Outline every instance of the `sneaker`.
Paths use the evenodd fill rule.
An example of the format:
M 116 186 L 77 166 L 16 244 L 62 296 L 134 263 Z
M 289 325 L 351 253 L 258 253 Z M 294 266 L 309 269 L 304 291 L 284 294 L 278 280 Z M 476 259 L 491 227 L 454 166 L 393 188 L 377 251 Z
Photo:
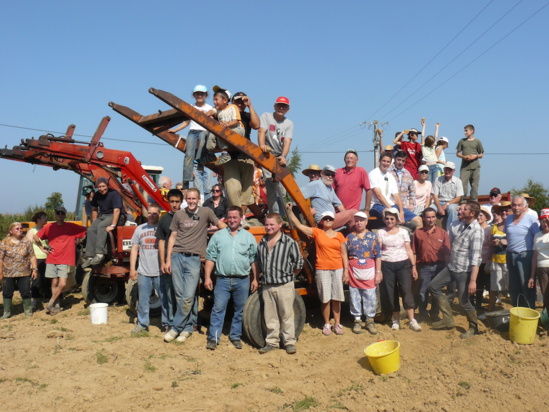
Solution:
M 323 329 L 322 333 L 326 336 L 329 336 L 331 333 L 331 325 L 329 324 L 325 324 L 323 328 Z
M 277 349 L 278 348 L 272 345 L 266 344 L 265 346 L 259 349 L 259 353 L 262 354 L 264 354 L 273 350 Z
M 374 319 L 372 318 L 368 318 L 366 322 L 366 328 L 370 334 L 375 335 L 377 334 L 377 330 L 375 326 Z
M 171 342 L 175 339 L 176 339 L 179 334 L 173 329 L 170 329 L 164 336 L 164 342 L 168 342 L 167 343 Z
M 352 330 L 353 333 L 358 334 L 362 333 L 362 321 L 359 319 L 355 319 L 354 324 Z
M 288 344 L 290 345 L 286 345 L 285 349 L 287 354 L 295 354 L 297 351 L 296 346 L 292 344 Z
M 393 320 L 391 327 L 392 330 L 400 330 L 400 324 L 398 320 Z
M 335 324 L 333 330 L 336 335 L 343 335 L 344 333 L 343 329 L 341 324 Z
M 185 332 L 184 330 L 177 338 L 176 341 L 180 343 L 184 343 L 187 339 L 191 337 L 193 335 L 189 332 Z
M 206 347 L 206 349 L 211 350 L 215 350 L 217 346 L 217 342 L 214 340 L 210 340 L 208 339 Z
M 219 166 L 224 164 L 230 161 L 231 160 L 231 156 L 229 154 L 225 153 L 221 155 L 215 163 L 216 166 Z
M 131 332 L 132 335 L 142 333 L 147 331 L 147 328 L 145 328 L 137 324 L 133 330 Z
M 242 349 L 243 347 L 241 340 L 231 340 L 231 342 L 236 349 Z
M 243 228 L 243 229 L 248 230 L 250 229 L 250 226 L 245 217 L 243 217 L 241 223 L 241 224 Z
M 409 324 L 409 328 L 413 331 L 417 332 L 421 332 L 422 330 L 421 326 L 418 323 L 416 319 L 413 319 Z

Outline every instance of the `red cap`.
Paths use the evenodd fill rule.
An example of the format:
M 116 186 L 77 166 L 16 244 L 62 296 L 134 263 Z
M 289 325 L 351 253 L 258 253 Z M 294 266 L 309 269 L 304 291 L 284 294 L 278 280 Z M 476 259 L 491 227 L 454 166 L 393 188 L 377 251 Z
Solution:
M 275 104 L 279 103 L 280 104 L 285 104 L 289 106 L 290 104 L 290 103 L 289 99 L 283 96 L 281 96 L 276 99 Z

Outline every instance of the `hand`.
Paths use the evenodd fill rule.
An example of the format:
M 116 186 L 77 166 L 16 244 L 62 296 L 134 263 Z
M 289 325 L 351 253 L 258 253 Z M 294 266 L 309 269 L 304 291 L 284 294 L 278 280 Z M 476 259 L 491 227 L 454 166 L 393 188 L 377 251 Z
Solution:
M 414 280 L 417 280 L 418 279 L 418 275 L 417 268 L 418 267 L 414 266 L 412 268 L 412 276 Z
M 286 205 L 286 208 L 288 212 L 292 212 L 292 203 L 288 202 Z
M 264 154 L 270 153 L 272 150 L 269 146 L 265 145 L 261 145 L 260 147 Z
M 435 125 L 436 128 L 439 128 L 440 124 L 438 121 Z
M 134 269 L 130 269 L 130 276 L 129 274 L 130 279 L 135 280 L 137 280 L 138 276 L 138 274 L 136 270 Z
M 53 248 L 49 247 L 40 246 L 40 248 L 42 251 L 44 253 L 48 255 L 53 252 Z
M 161 272 L 164 274 L 171 274 L 171 272 L 168 268 L 166 264 L 167 263 L 163 263 L 161 266 Z
M 408 134 L 409 132 L 409 130 L 404 130 L 403 132 L 404 134 Z
M 169 274 L 171 274 L 172 273 L 171 268 L 171 261 L 167 261 L 164 266 L 163 271 L 164 269 L 164 273 Z
M 280 165 L 282 166 L 286 166 L 287 162 L 286 158 L 284 156 L 280 156 L 277 158 Z
M 474 295 L 476 293 L 477 287 L 476 282 L 476 278 L 475 280 L 471 280 L 468 287 L 468 292 L 470 295 Z
M 243 96 L 241 99 L 247 108 L 248 107 L 251 105 L 251 101 L 249 97 L 247 96 Z
M 382 273 L 380 272 L 378 273 L 376 273 L 375 280 L 375 284 L 378 285 L 380 284 L 383 279 Z
M 36 270 L 32 270 L 31 274 L 31 278 L 33 279 L 37 279 L 38 275 L 38 271 Z
M 422 117 L 421 120 L 421 125 L 424 126 L 425 126 L 426 122 L 425 121 L 425 117 Z
M 258 281 L 255 279 L 253 279 L 250 284 L 250 289 L 251 293 L 254 293 L 258 288 Z
M 349 272 L 350 268 L 347 270 L 343 269 L 343 282 L 344 284 L 348 284 L 349 282 Z
M 106 229 L 106 231 L 107 233 L 113 231 L 114 229 L 114 227 L 110 226 L 109 225 Z
M 384 132 L 380 129 L 378 129 L 376 130 L 378 135 L 381 137 L 382 137 L 383 133 Z
M 207 277 L 204 282 L 204 286 L 207 290 L 212 291 L 213 289 L 213 283 L 211 277 Z
M 528 282 L 528 288 L 534 288 L 535 286 L 535 280 L 532 278 L 530 278 Z

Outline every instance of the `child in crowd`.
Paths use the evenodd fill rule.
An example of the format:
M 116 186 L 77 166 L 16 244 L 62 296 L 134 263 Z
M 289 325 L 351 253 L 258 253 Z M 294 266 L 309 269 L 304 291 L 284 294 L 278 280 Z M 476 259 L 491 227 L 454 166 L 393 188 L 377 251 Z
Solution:
M 464 195 L 461 200 L 467 199 L 467 197 L 469 183 L 471 187 L 470 196 L 470 201 L 478 201 L 478 187 L 480 179 L 480 163 L 479 159 L 483 157 L 484 150 L 482 144 L 474 135 L 475 130 L 474 126 L 469 124 L 464 127 L 465 138 L 460 140 L 456 148 L 456 156 L 462 159 L 460 171 L 460 178 L 462 182 Z
M 176 133 L 190 125 L 190 130 L 186 140 L 185 157 L 184 163 L 183 182 L 185 189 L 189 188 L 189 182 L 193 180 L 194 163 L 195 159 L 200 159 L 205 145 L 207 130 L 197 123 L 195 121 L 187 120 L 174 129 L 170 129 L 169 132 Z M 202 85 L 196 85 L 193 91 L 193 96 L 195 99 L 195 103 L 193 107 L 198 110 L 205 112 L 212 110 L 212 106 L 206 103 L 206 99 L 208 96 L 208 91 L 206 86 Z
M 425 118 L 422 118 L 422 122 L 423 130 L 421 141 L 423 158 L 422 157 L 422 161 L 427 165 L 429 169 L 428 180 L 434 184 L 435 180 L 439 177 L 438 168 L 438 159 L 436 151 L 435 143 L 438 135 L 439 123 L 436 123 L 435 128 L 435 134 L 427 136 L 424 141 L 425 125 Z
M 399 133 L 395 138 L 393 142 L 396 145 L 400 144 L 400 150 L 405 151 L 408 155 L 404 166 L 410 173 L 414 179 L 414 180 L 418 178 L 418 168 L 421 162 L 422 156 L 422 149 L 421 144 L 417 142 L 418 137 L 420 133 L 417 129 L 411 129 L 409 130 L 405 130 Z M 402 141 L 403 134 L 408 134 L 409 141 Z
M 438 171 L 438 177 L 442 176 L 444 173 L 444 167 L 446 163 L 445 153 L 444 150 L 448 148 L 449 144 L 449 139 L 443 136 L 438 139 L 436 146 L 437 163 Z

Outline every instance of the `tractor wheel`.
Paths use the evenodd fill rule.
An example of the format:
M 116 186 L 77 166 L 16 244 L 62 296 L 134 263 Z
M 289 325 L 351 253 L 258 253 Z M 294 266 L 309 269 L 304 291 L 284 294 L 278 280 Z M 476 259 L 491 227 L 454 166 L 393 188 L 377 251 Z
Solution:
M 265 346 L 266 329 L 263 314 L 263 307 L 264 305 L 261 290 L 251 295 L 248 299 L 243 312 L 243 329 L 246 337 L 247 337 L 251 344 L 259 348 Z M 306 309 L 302 297 L 295 291 L 294 309 L 295 329 L 296 340 L 298 339 L 304 327 L 306 315 Z
M 117 279 L 101 277 L 102 276 L 96 276 L 92 274 L 91 270 L 87 270 L 82 281 L 81 293 L 86 303 L 88 304 L 96 302 L 112 304 L 119 298 L 119 282 Z
M 137 310 L 139 299 L 139 294 L 137 280 L 129 279 L 126 284 L 125 289 L 125 294 L 126 302 L 133 313 L 137 314 Z M 158 291 L 154 290 L 149 298 L 149 303 L 150 307 L 149 314 L 150 317 L 157 317 L 161 315 L 162 303 L 160 296 Z

